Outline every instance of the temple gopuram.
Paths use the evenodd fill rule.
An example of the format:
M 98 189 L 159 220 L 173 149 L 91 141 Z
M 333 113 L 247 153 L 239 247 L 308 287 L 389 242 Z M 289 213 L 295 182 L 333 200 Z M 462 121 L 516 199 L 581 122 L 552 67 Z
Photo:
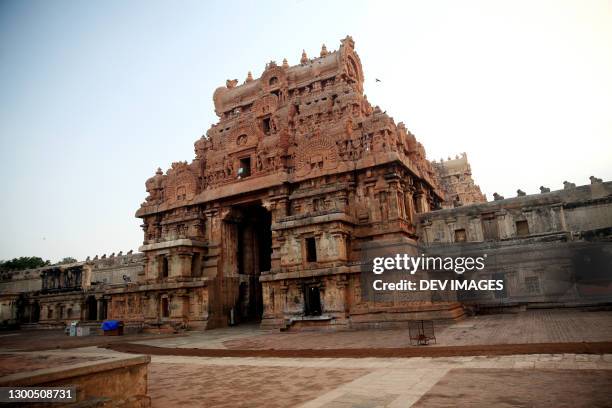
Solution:
M 448 160 L 441 159 L 439 162 L 433 161 L 432 163 L 438 176 L 440 184 L 445 195 L 445 199 L 444 208 L 450 208 L 459 206 L 487 202 L 486 197 L 481 191 L 480 187 L 476 185 L 472 177 L 472 171 L 466 155 L 465 151 L 461 156 L 457 155 L 454 159 L 448 158 Z
M 377 321 L 388 308 L 406 313 L 430 309 L 420 303 L 416 309 L 409 301 L 377 305 L 360 299 L 360 248 L 363 242 L 377 240 L 417 243 L 415 214 L 439 208 L 444 199 L 434 170 L 423 147 L 402 123 L 397 124 L 378 107 L 372 107 L 363 92 L 364 73 L 351 36 L 344 38 L 337 51 L 328 51 L 324 45 L 318 57 L 310 59 L 303 52 L 299 65 L 268 63 L 260 78 L 254 79 L 250 73 L 242 85 L 232 79 L 213 93 L 215 111 L 219 119 L 195 145 L 195 160 L 175 163 L 165 174 L 160 169 L 146 184 L 149 195 L 136 214 L 143 220 L 145 265 L 140 285 L 130 293 L 112 297 L 111 315 L 125 319 L 134 318 L 153 322 L 163 318 L 175 324 L 187 320 L 191 327 L 215 327 L 248 320 L 262 321 L 262 327 L 282 327 L 292 324 L 327 324 L 348 326 L 354 314 L 370 314 Z M 143 297 L 142 309 L 129 309 L 130 314 L 121 317 L 114 313 L 131 296 Z M 445 317 L 454 317 L 452 306 L 440 311 Z
M 516 197 L 506 198 L 495 192 L 490 203 L 475 183 L 466 153 L 446 161 L 428 162 L 423 145 L 403 125 L 369 103 L 363 91 L 364 73 L 351 36 L 344 38 L 335 52 L 323 46 L 318 57 L 310 59 L 304 51 L 298 65 L 268 63 L 259 79 L 248 73 L 245 81 L 229 80 L 212 95 L 219 120 L 195 144 L 195 158 L 190 162 L 176 162 L 165 172 L 160 169 L 145 183 L 148 195 L 135 215 L 143 221 L 144 241 L 139 251 L 90 257 L 81 262 L 19 271 L 0 271 L 0 327 L 48 328 L 63 327 L 76 319 L 96 330 L 103 319 L 123 320 L 127 331 L 207 329 L 256 321 L 263 328 L 287 330 L 405 327 L 413 319 L 449 320 L 488 310 L 524 310 L 528 307 L 566 307 L 609 304 L 612 300 L 609 271 L 612 248 L 612 183 L 592 176 L 586 186 L 564 181 L 562 191 L 540 186 L 540 194 L 527 194 L 519 188 Z M 441 271 L 418 271 L 418 279 L 492 279 L 504 281 L 504 291 L 372 291 L 372 257 L 393 254 L 463 257 L 489 255 L 486 269 L 474 273 L 443 275 Z M 395 276 L 386 274 L 386 282 L 394 282 Z

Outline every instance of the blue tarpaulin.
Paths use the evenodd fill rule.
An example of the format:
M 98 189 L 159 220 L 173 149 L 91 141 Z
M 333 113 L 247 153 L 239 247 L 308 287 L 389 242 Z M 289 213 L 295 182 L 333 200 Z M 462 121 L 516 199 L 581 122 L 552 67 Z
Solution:
M 120 325 L 120 321 L 116 320 L 107 320 L 103 322 L 101 328 L 105 331 L 118 329 Z

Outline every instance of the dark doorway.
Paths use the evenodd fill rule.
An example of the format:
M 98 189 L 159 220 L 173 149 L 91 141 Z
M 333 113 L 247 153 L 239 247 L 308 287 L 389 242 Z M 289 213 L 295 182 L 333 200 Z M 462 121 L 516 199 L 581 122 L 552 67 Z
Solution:
M 261 273 L 271 269 L 272 236 L 271 227 L 271 213 L 258 203 L 254 204 L 237 206 L 233 208 L 231 217 L 226 219 L 228 236 L 235 237 L 232 242 L 227 242 L 228 255 L 235 257 L 230 263 L 230 270 L 234 270 L 238 277 L 238 286 L 237 301 L 234 310 L 234 323 L 247 322 L 256 322 L 261 321 L 263 310 L 262 286 L 259 280 Z
M 169 274 L 169 269 L 168 258 L 165 256 L 163 256 L 162 259 L 162 266 L 161 277 L 163 278 L 167 278 Z
M 31 321 L 33 323 L 35 323 L 39 321 L 40 319 L 40 306 L 37 300 L 32 304 Z
M 14 306 L 16 309 L 15 323 L 19 324 L 20 323 L 26 323 L 29 317 L 28 317 L 31 312 L 26 300 L 24 294 L 20 294 L 17 300 L 15 301 Z
M 311 284 L 309 285 L 304 285 L 304 312 L 306 316 L 320 316 L 322 312 L 321 309 L 320 290 L 318 284 Z
M 165 318 L 169 317 L 170 313 L 169 308 L 169 302 L 167 297 L 163 297 L 162 299 L 161 297 L 161 314 L 163 318 Z
M 98 320 L 97 319 L 97 302 L 95 296 L 92 295 L 88 296 L 88 297 L 86 301 L 87 313 L 87 320 L 94 321 Z
M 240 166 L 238 172 L 239 177 L 243 178 L 248 177 L 251 175 L 251 161 L 250 157 L 247 157 L 240 159 Z
M 306 238 L 306 254 L 307 262 L 317 262 L 317 258 L 316 241 L 314 237 L 308 237 L 310 238 Z

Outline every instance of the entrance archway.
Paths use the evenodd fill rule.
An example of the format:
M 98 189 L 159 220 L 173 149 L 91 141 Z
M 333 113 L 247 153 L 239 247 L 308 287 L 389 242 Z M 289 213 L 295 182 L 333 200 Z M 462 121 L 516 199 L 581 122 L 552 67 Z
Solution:
M 304 294 L 304 314 L 307 316 L 321 316 L 321 310 L 320 289 L 318 284 L 305 284 L 303 288 Z
M 236 299 L 233 309 L 234 323 L 247 322 L 260 322 L 263 314 L 263 307 L 262 286 L 259 280 L 261 273 L 270 270 L 271 266 L 272 239 L 271 224 L 271 214 L 259 203 L 234 206 L 224 221 L 225 232 L 224 250 L 226 255 L 225 268 L 229 275 L 235 277 L 237 282 Z
M 89 296 L 88 296 L 86 301 L 87 311 L 87 320 L 91 321 L 95 321 L 98 319 L 97 312 L 97 301 L 95 297 L 96 296 L 91 295 Z

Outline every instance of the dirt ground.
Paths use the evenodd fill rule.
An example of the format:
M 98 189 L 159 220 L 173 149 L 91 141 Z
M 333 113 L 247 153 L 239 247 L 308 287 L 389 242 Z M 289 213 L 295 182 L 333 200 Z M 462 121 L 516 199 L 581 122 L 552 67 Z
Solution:
M 412 406 L 422 408 L 467 406 L 472 407 L 553 407 L 557 408 L 568 407 L 612 407 L 612 370 L 543 370 L 491 369 L 452 369 Z
M 156 347 L 142 344 L 124 343 L 114 343 L 103 347 L 119 352 L 139 354 L 210 357 L 261 357 L 306 358 L 359 358 L 376 357 L 380 358 L 391 357 L 434 357 L 473 356 L 482 355 L 487 356 L 533 354 L 560 354 L 564 353 L 587 354 L 605 354 L 612 353 L 612 342 L 601 342 L 597 343 L 544 343 L 467 346 L 453 346 L 439 347 L 417 346 L 402 348 L 331 349 L 307 350 L 302 349 L 284 350 L 242 350 L 220 349 L 177 348 Z
M 121 342 L 142 340 L 171 338 L 183 336 L 182 334 L 167 335 L 141 334 L 118 336 L 109 336 L 95 335 L 79 337 L 73 336 L 68 336 L 61 330 L 24 330 L 8 332 L 1 332 L 0 337 L 0 350 L 27 351 L 37 351 L 55 349 L 66 349 L 110 344 L 114 342 Z
M 260 407 L 275 408 L 295 406 L 371 372 L 364 369 L 353 369 L 274 367 L 228 366 L 206 366 L 178 364 L 151 364 L 149 370 L 149 395 L 152 400 L 152 407 L 217 407 L 221 408 Z

